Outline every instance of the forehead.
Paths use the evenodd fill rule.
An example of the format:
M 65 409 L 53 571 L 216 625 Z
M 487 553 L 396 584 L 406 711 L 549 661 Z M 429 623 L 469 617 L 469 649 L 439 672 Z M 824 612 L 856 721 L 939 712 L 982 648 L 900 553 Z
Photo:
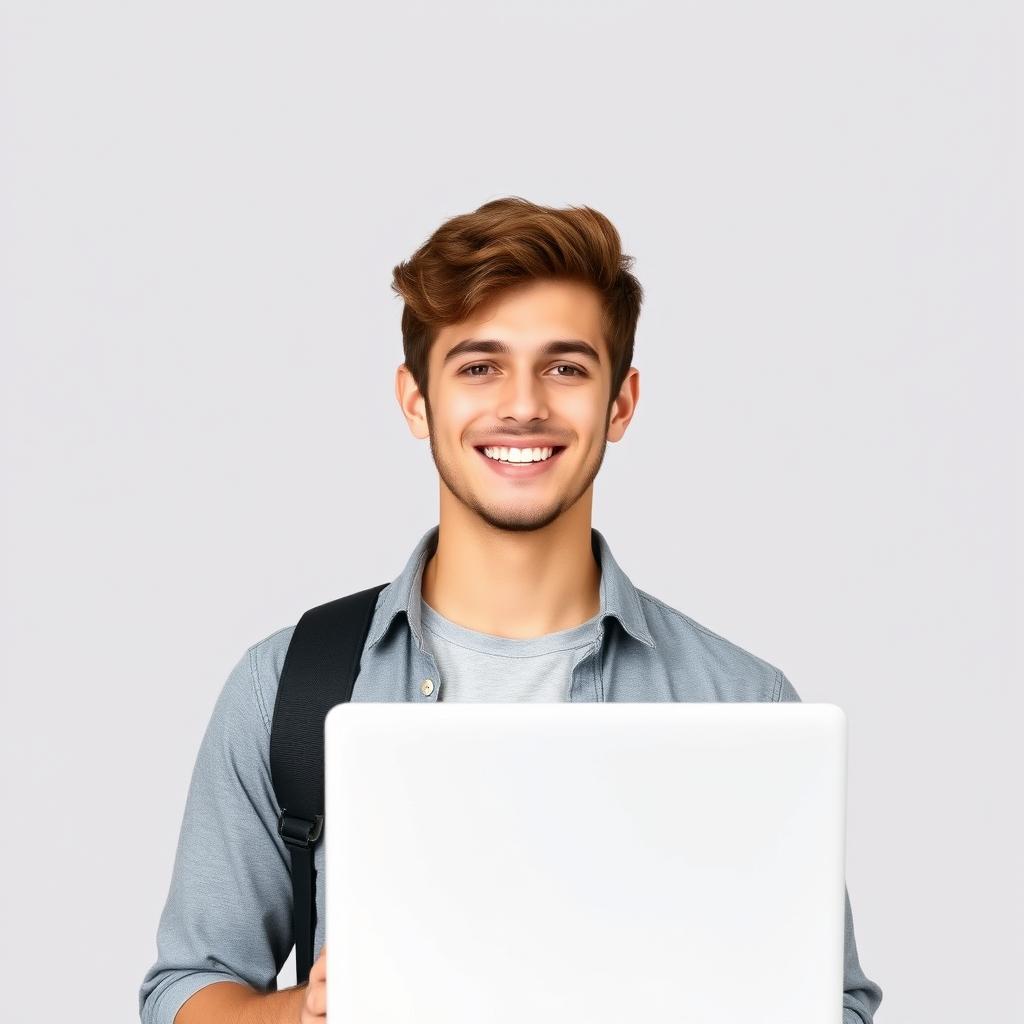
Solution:
M 450 348 L 467 337 L 495 338 L 533 348 L 557 338 L 579 338 L 590 342 L 603 354 L 606 350 L 604 345 L 601 300 L 596 289 L 584 283 L 565 281 L 539 281 L 517 285 L 506 289 L 464 321 L 444 327 L 438 334 L 433 355 L 441 360 Z

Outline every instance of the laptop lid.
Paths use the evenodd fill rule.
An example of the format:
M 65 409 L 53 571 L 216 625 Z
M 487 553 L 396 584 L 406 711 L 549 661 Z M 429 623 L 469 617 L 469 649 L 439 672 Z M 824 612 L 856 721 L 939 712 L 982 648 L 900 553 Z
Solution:
M 333 707 L 325 723 L 328 1018 L 351 1024 L 599 1024 L 693 1022 L 711 1024 L 840 1024 L 842 1018 L 845 856 L 846 717 L 836 705 L 807 703 L 392 704 L 355 702 Z

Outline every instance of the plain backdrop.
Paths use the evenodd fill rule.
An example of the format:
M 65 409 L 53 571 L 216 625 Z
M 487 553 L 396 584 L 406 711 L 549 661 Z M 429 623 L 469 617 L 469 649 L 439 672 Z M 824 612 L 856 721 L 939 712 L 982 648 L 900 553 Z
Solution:
M 5 1018 L 136 1020 L 138 984 L 151 963 L 194 756 L 220 687 L 245 649 L 322 601 L 395 577 L 419 536 L 437 521 L 437 478 L 426 443 L 411 437 L 393 395 L 402 302 L 390 291 L 391 272 L 446 218 L 508 193 L 551 205 L 591 205 L 614 220 L 647 294 L 635 343 L 642 398 L 624 441 L 608 447 L 593 514 L 632 582 L 785 671 L 804 700 L 837 702 L 850 719 L 848 880 L 863 970 L 884 988 L 879 1021 L 1003 1020 L 1019 1008 L 1020 888 L 1021 548 L 1020 203 L 1021 46 L 1010 3 L 658 4 L 518 0 L 515 4 L 22 3 L 5 4 L 0 37 L 2 414 L 3 430 L 2 742 Z

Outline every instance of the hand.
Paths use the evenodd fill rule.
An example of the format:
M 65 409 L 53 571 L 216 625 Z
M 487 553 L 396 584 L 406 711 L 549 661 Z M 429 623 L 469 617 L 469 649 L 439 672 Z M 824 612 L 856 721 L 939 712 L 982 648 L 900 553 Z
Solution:
M 326 942 L 311 969 L 308 980 L 305 997 L 300 1016 L 300 1024 L 326 1024 Z

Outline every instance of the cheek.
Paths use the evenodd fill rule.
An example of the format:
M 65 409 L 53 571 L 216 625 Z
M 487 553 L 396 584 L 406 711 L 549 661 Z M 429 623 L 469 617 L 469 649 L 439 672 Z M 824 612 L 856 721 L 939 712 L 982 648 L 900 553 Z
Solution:
M 579 386 L 577 387 L 565 387 L 553 395 L 551 401 L 552 413 L 556 412 L 567 421 L 577 426 L 581 432 L 591 432 L 595 423 L 600 425 L 603 408 L 595 402 L 596 388 Z
M 432 399 L 432 422 L 437 439 L 441 443 L 461 444 L 463 436 L 471 427 L 492 427 L 494 423 L 493 413 L 487 415 L 487 407 L 478 400 L 457 389 L 448 389 L 438 388 Z
M 591 446 L 600 444 L 605 438 L 605 411 L 603 407 L 596 407 L 592 400 L 580 398 L 564 402 L 551 409 L 553 417 L 573 431 L 583 443 Z
M 474 394 L 472 389 L 458 388 L 452 388 L 445 390 L 441 390 L 438 396 L 438 408 L 444 408 L 444 421 L 459 430 L 463 425 L 470 425 L 489 414 L 493 421 L 492 403 L 486 400 L 482 394 Z

